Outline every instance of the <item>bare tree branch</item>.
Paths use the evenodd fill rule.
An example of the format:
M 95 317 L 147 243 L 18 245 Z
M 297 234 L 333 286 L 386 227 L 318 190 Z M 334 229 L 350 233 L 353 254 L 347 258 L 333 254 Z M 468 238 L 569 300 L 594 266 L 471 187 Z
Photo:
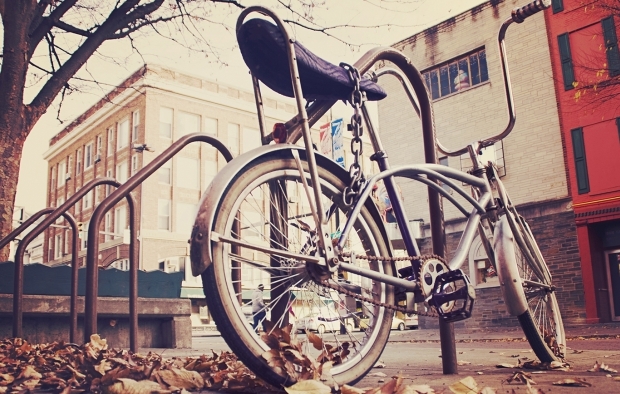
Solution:
M 48 17 L 42 18 L 36 26 L 30 26 L 30 39 L 28 43 L 29 47 L 29 54 L 31 57 L 40 42 L 56 23 L 75 5 L 78 0 L 64 0 L 52 11 Z

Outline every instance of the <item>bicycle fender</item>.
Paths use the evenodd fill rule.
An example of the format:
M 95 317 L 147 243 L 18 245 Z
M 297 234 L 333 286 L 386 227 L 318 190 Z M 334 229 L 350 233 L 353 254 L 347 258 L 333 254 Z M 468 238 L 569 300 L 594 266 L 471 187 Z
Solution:
M 218 173 L 203 194 L 200 201 L 197 216 L 192 231 L 190 242 L 190 256 L 192 275 L 197 276 L 201 274 L 212 264 L 212 246 L 213 229 L 222 198 L 232 183 L 246 167 L 252 166 L 266 156 L 272 156 L 280 158 L 292 158 L 292 151 L 297 149 L 301 158 L 305 159 L 306 155 L 305 148 L 291 144 L 277 144 L 258 147 L 234 158 Z M 314 151 L 317 164 L 343 179 L 349 179 L 348 171 L 330 158 Z M 366 205 L 377 223 L 383 224 L 379 211 L 369 198 Z M 384 239 L 389 240 L 384 226 L 379 225 Z M 390 243 L 386 242 L 390 251 L 391 256 L 392 252 Z
M 508 313 L 513 316 L 518 316 L 524 313 L 528 310 L 528 305 L 517 264 L 515 250 L 515 240 L 507 219 L 504 214 L 497 223 L 494 230 L 493 248 L 495 252 L 498 276 L 502 293 L 504 298 Z

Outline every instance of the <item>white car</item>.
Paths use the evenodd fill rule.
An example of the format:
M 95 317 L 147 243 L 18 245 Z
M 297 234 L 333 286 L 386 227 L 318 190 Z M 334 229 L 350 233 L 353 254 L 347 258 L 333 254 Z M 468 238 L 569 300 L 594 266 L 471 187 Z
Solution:
M 328 316 L 323 316 L 316 312 L 310 314 L 296 320 L 295 325 L 295 329 L 301 332 L 306 331 L 315 331 L 321 334 L 327 331 L 339 331 L 340 329 L 341 320 L 338 315 Z

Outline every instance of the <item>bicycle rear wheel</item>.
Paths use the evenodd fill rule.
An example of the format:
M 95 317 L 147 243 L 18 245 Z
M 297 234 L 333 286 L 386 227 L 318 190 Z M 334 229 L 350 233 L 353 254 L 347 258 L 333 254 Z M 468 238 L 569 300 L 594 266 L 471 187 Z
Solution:
M 523 217 L 519 215 L 514 207 L 510 206 L 507 210 L 507 219 L 515 240 L 515 256 L 528 308 L 526 312 L 518 316 L 519 322 L 534 352 L 542 362 L 549 362 L 564 359 L 566 344 L 563 324 L 550 272 L 536 242 L 529 226 Z
M 375 363 L 383 350 L 388 338 L 393 313 L 377 303 L 394 304 L 393 288 L 384 284 L 354 275 L 347 275 L 347 288 L 377 301 L 372 303 L 346 299 L 335 291 L 318 284 L 316 278 L 321 276 L 330 283 L 342 283 L 343 277 L 338 282 L 337 273 L 327 274 L 317 265 L 253 247 L 280 249 L 299 254 L 311 255 L 316 253 L 313 218 L 308 195 L 314 196 L 312 189 L 306 194 L 298 167 L 289 150 L 262 157 L 243 168 L 229 184 L 219 203 L 213 231 L 225 237 L 238 239 L 244 245 L 236 246 L 222 242 L 212 244 L 213 262 L 202 275 L 204 290 L 209 309 L 226 342 L 243 363 L 259 376 L 273 385 L 290 385 L 296 381 L 295 373 L 286 372 L 286 368 L 270 365 L 262 355 L 270 349 L 266 335 L 255 332 L 249 323 L 254 317 L 251 312 L 251 293 L 261 282 L 269 292 L 266 319 L 271 322 L 262 326 L 266 334 L 273 332 L 272 325 L 283 326 L 297 319 L 292 330 L 316 330 L 323 341 L 323 351 L 330 346 L 349 346 L 342 358 L 331 369 L 332 380 L 338 384 L 352 383 L 360 379 Z M 389 256 L 389 251 L 381 231 L 375 221 L 378 216 L 375 205 L 367 205 L 361 212 L 347 243 L 347 250 L 360 255 Z M 329 220 L 326 228 L 335 238 L 346 221 L 347 213 L 342 201 L 342 194 L 348 174 L 343 170 L 339 177 L 319 165 L 318 169 L 322 198 L 317 209 L 323 209 Z M 357 264 L 387 274 L 393 274 L 391 262 L 357 260 Z M 362 316 L 369 319 L 369 328 L 363 331 L 356 330 Z M 320 353 L 308 343 L 304 349 L 313 357 Z M 311 185 L 306 162 L 302 158 L 303 175 Z

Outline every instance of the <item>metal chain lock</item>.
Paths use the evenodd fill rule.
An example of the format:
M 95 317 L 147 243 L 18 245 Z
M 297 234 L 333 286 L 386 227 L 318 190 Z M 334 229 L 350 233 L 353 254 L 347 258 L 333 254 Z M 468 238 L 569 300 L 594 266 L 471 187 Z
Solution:
M 344 68 L 349 74 L 349 76 L 354 86 L 349 101 L 353 107 L 354 113 L 347 127 L 349 131 L 351 131 L 353 135 L 351 142 L 351 149 L 354 159 L 349 168 L 350 184 L 344 189 L 343 200 L 344 205 L 349 208 L 354 204 L 360 192 L 362 187 L 366 181 L 360 164 L 360 157 L 363 153 L 363 146 L 361 137 L 363 134 L 363 128 L 361 112 L 361 108 L 366 99 L 365 93 L 360 90 L 361 77 L 359 71 L 354 67 L 345 63 L 340 63 L 340 66 Z

